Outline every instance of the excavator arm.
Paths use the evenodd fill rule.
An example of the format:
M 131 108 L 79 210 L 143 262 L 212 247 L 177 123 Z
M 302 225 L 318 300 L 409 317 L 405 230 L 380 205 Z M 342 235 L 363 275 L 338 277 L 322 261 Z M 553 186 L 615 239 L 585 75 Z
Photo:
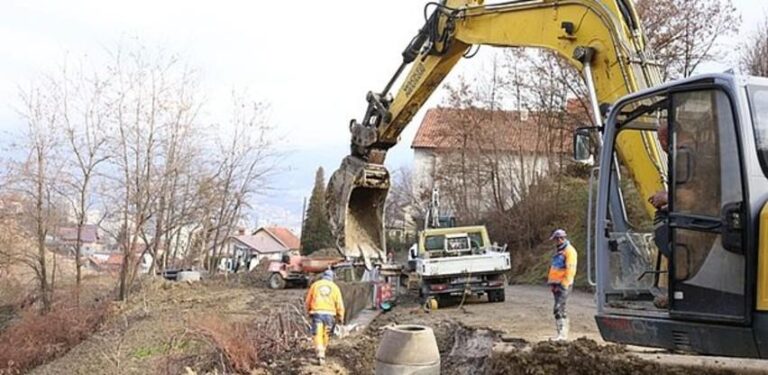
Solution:
M 351 121 L 351 154 L 343 160 L 340 168 L 331 177 L 327 192 L 327 209 L 339 250 L 348 257 L 365 259 L 367 263 L 374 258 L 384 259 L 385 242 L 383 221 L 384 204 L 389 186 L 389 173 L 383 165 L 387 150 L 398 143 L 400 135 L 416 113 L 457 63 L 473 46 L 520 47 L 535 47 L 554 51 L 581 72 L 590 91 L 593 115 L 597 124 L 601 123 L 601 109 L 625 95 L 660 83 L 660 74 L 645 51 L 645 42 L 641 26 L 630 0 L 524 0 L 485 5 L 482 0 L 447 0 L 440 3 L 429 3 L 427 7 L 433 9 L 425 24 L 404 50 L 402 63 L 381 93 L 367 93 L 368 106 L 362 121 Z M 617 143 L 618 154 L 629 170 L 640 194 L 647 197 L 664 188 L 664 167 L 655 134 L 635 132 L 620 137 Z M 409 66 L 408 71 L 394 97 L 390 92 Z M 649 205 L 645 208 L 653 217 L 653 207 Z

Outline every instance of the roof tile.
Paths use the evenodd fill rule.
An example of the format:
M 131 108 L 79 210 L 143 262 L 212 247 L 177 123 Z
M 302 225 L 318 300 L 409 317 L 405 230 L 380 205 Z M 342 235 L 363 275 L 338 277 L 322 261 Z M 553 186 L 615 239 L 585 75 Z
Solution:
M 266 227 L 264 228 L 277 238 L 281 242 L 289 249 L 294 250 L 300 248 L 300 240 L 290 229 L 282 227 L 274 226 L 272 227 Z
M 547 117 L 540 113 L 530 113 L 524 121 L 524 115 L 517 111 L 488 110 L 474 108 L 466 109 L 437 107 L 427 111 L 412 143 L 411 148 L 421 148 L 440 149 L 459 148 L 463 145 L 472 148 L 487 150 L 518 152 L 544 152 L 548 151 L 561 153 L 570 150 L 572 139 L 571 130 L 580 118 L 579 113 L 574 114 L 569 112 L 561 124 L 551 120 L 554 116 Z

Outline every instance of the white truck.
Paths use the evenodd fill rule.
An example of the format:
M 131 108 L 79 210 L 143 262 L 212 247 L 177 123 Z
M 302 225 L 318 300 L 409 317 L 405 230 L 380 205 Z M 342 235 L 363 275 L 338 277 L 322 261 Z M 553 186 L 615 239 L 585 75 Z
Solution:
M 510 255 L 505 248 L 491 244 L 486 228 L 482 226 L 459 227 L 427 229 L 420 232 L 417 245 L 409 254 L 409 271 L 415 273 L 421 281 L 420 294 L 422 301 L 433 307 L 440 304 L 442 300 L 451 297 L 487 294 L 489 302 L 501 302 L 505 300 L 506 273 L 511 267 Z

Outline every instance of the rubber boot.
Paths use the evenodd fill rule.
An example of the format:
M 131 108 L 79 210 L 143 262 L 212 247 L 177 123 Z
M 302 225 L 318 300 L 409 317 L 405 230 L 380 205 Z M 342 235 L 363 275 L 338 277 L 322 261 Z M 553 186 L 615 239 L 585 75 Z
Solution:
M 556 319 L 556 325 L 557 335 L 554 339 L 554 341 L 561 341 L 566 339 L 566 337 L 567 333 L 564 332 L 565 328 L 566 320 L 564 319 Z
M 562 335 L 562 340 L 566 340 L 568 339 L 570 326 L 569 325 L 569 319 L 565 318 L 561 320 L 563 321 L 563 322 L 562 331 L 561 329 Z
M 325 350 L 327 343 L 327 339 L 325 336 L 326 329 L 324 324 L 320 323 L 321 324 L 317 324 L 316 331 L 313 340 L 315 345 L 318 362 L 319 365 L 323 365 L 325 362 Z
M 318 357 L 318 365 L 322 366 L 323 365 L 325 364 L 325 352 L 324 348 L 322 349 L 318 349 L 317 353 Z

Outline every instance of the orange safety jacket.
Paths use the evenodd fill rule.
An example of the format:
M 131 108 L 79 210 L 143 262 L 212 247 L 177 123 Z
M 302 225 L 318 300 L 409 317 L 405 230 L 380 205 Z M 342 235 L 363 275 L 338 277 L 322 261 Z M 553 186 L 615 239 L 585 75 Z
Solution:
M 307 293 L 305 300 L 305 307 L 309 314 L 322 314 L 333 315 L 343 320 L 345 312 L 342 296 L 339 287 L 333 281 L 329 280 L 321 279 L 311 285 Z
M 574 247 L 568 242 L 564 242 L 558 249 L 553 256 L 548 275 L 548 284 L 558 284 L 566 288 L 570 287 L 573 283 L 575 277 L 577 266 L 577 253 Z

